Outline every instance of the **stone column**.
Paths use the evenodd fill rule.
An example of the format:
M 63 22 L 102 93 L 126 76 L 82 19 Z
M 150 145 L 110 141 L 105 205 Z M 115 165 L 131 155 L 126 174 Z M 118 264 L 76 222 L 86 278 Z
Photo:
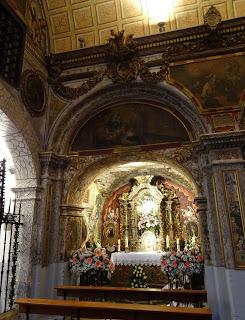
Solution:
M 37 215 L 35 227 L 35 250 L 39 252 L 40 258 L 35 263 L 33 269 L 33 276 L 35 285 L 32 288 L 32 296 L 43 296 L 50 297 L 54 296 L 53 287 L 58 283 L 63 283 L 64 264 L 63 259 L 60 255 L 59 247 L 60 243 L 59 231 L 60 227 L 60 206 L 63 198 L 64 170 L 68 162 L 66 157 L 56 155 L 50 152 L 45 152 L 40 155 L 41 169 L 41 185 L 43 189 L 42 196 L 42 200 Z
M 204 197 L 199 197 L 195 198 L 194 202 L 197 208 L 197 212 L 199 221 L 199 229 L 201 234 L 201 238 L 202 250 L 204 254 L 205 260 L 205 262 L 209 264 L 211 259 L 210 239 L 209 232 L 207 216 L 207 199 Z
M 245 164 L 243 151 L 245 144 L 245 131 L 240 132 L 226 133 L 204 135 L 196 147 L 200 168 L 202 169 L 203 177 L 201 195 L 207 199 L 207 206 L 205 200 L 201 199 L 196 199 L 200 217 L 202 238 L 204 246 L 205 260 L 205 277 L 206 287 L 208 291 L 208 300 L 213 312 L 213 319 L 221 320 L 240 320 L 245 313 L 245 306 L 241 301 L 242 291 L 245 285 L 245 262 L 243 257 L 245 254 L 245 250 L 240 246 L 239 237 L 244 239 L 245 234 L 242 222 L 244 218 L 243 214 L 245 190 Z M 205 206 L 207 208 L 205 216 Z
M 31 292 L 32 282 L 32 267 L 35 262 L 40 261 L 40 253 L 37 248 L 35 248 L 36 231 L 37 231 L 35 226 L 37 219 L 37 213 L 39 209 L 41 197 L 40 199 L 42 189 L 39 187 L 27 187 L 23 188 L 13 188 L 12 190 L 15 194 L 16 199 L 17 211 L 21 201 L 21 220 L 23 224 L 20 227 L 18 255 L 17 266 L 16 297 L 26 297 L 30 296 Z

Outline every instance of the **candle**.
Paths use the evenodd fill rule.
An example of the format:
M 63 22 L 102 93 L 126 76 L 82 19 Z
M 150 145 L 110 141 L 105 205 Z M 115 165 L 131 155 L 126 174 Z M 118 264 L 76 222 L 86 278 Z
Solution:
M 194 234 L 192 237 L 192 246 L 196 245 L 195 244 L 195 241 L 196 237 Z
M 167 234 L 166 239 L 166 248 L 169 248 L 169 236 Z
M 125 239 L 125 248 L 128 248 L 128 236 L 126 236 Z
M 177 247 L 177 251 L 181 251 L 180 250 L 179 238 L 177 238 L 176 241 Z
M 118 252 L 120 252 L 120 239 L 118 239 Z

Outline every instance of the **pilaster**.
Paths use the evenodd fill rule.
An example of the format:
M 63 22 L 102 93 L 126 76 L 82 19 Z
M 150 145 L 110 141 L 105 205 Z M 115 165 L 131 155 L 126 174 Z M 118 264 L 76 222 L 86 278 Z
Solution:
M 37 254 L 34 249 L 35 237 L 35 227 L 36 215 L 39 209 L 40 205 L 41 196 L 42 188 L 38 187 L 26 187 L 22 188 L 14 188 L 11 190 L 15 193 L 17 209 L 21 204 L 21 220 L 22 224 L 20 228 L 19 241 L 17 268 L 18 268 L 16 286 L 16 296 L 29 296 L 32 283 L 31 272 L 32 274 L 32 267 L 35 254 Z

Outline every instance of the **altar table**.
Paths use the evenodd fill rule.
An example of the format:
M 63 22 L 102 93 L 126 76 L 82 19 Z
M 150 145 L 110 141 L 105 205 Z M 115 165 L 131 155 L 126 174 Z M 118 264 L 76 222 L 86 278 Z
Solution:
M 112 262 L 116 265 L 114 266 L 121 265 L 129 265 L 133 266 L 137 265 L 148 266 L 160 266 L 160 260 L 163 253 L 153 252 L 114 252 L 116 253 L 112 253 L 111 258 Z
M 111 259 L 115 266 L 115 270 L 112 276 L 112 285 L 117 286 L 130 286 L 130 279 L 133 273 L 134 267 L 136 265 L 141 265 L 147 277 L 146 283 L 150 287 L 158 287 L 162 288 L 163 286 L 167 284 L 167 279 L 165 275 L 161 270 L 160 260 L 163 253 L 153 252 L 116 252 L 111 254 Z

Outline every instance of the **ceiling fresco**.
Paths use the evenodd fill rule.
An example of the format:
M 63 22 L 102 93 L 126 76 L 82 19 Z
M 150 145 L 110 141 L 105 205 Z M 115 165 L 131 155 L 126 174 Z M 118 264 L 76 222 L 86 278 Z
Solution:
M 108 195 L 114 190 L 126 183 L 132 178 L 139 175 L 160 175 L 167 179 L 168 179 L 180 186 L 184 186 L 190 192 L 196 194 L 196 187 L 187 175 L 178 168 L 172 164 L 151 162 L 131 162 L 125 164 L 112 167 L 107 169 L 94 180 L 94 184 L 95 183 L 100 193 L 104 195 Z
M 110 29 L 117 31 L 124 29 L 127 34 L 133 34 L 137 37 L 146 36 L 159 33 L 158 22 L 165 22 L 164 28 L 166 32 L 174 30 L 186 28 L 203 24 L 203 17 L 205 13 L 211 5 L 215 5 L 222 15 L 222 20 L 230 19 L 245 15 L 245 0 L 42 0 L 47 20 L 51 45 L 51 52 L 56 53 L 73 50 L 84 46 L 89 47 L 107 43 L 107 40 L 110 36 Z

